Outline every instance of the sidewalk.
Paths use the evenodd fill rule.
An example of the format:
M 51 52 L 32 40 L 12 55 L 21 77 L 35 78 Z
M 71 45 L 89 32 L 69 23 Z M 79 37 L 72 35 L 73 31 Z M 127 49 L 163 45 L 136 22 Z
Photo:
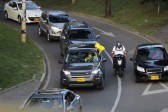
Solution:
M 1 92 L 0 93 L 0 112 L 17 112 L 25 102 L 34 91 L 38 89 L 39 88 L 37 88 L 40 83 L 40 81 L 35 80 L 31 80 L 29 81 L 14 87 L 8 90 Z

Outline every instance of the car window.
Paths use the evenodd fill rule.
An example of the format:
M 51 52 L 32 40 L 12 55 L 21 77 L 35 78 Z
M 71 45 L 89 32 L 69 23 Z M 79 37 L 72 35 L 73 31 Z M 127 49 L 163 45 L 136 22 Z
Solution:
M 32 10 L 39 9 L 39 8 L 35 3 L 31 2 L 27 2 L 26 5 L 26 10 Z M 21 11 L 22 9 L 22 3 L 18 3 L 18 6 Z
M 49 21 L 53 23 L 63 23 L 70 22 L 70 17 L 67 15 L 49 15 Z
M 65 96 L 66 106 L 69 106 L 73 100 L 74 100 L 75 96 L 73 93 L 69 92 L 67 92 L 67 94 Z
M 34 98 L 32 99 L 31 99 L 27 109 L 26 108 L 26 112 L 36 112 L 34 111 L 41 112 L 39 111 L 45 112 L 49 112 L 47 111 L 52 112 L 63 112 L 64 108 L 62 99 L 60 98 Z
M 11 1 L 10 3 L 9 1 L 9 6 L 13 7 L 11 8 L 17 7 L 16 3 Z
M 161 60 L 165 59 L 165 54 L 163 49 L 159 48 L 142 48 L 144 49 L 139 49 L 138 52 L 138 58 L 141 60 Z
M 90 52 L 92 53 L 88 52 L 71 52 L 73 53 L 68 53 L 65 60 L 66 63 L 98 63 L 99 61 L 98 54 L 95 52 Z M 88 54 L 91 54 L 92 56 L 90 60 L 88 61 L 86 61 L 86 59 L 88 56 Z
M 95 37 L 92 31 L 88 30 L 71 30 L 69 33 L 69 39 L 73 40 L 82 39 L 95 39 Z

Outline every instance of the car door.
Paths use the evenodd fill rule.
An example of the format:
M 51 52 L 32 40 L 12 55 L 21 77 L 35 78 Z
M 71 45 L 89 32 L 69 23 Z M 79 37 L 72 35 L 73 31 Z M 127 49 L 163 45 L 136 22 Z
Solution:
M 14 2 L 12 1 L 10 1 L 5 7 L 6 12 L 7 10 L 8 16 L 9 18 L 13 19 L 12 10 L 13 12 L 13 6 Z
M 66 93 L 65 98 L 66 104 L 65 102 L 66 108 L 66 112 L 80 112 L 81 105 L 80 104 L 80 99 L 73 93 L 69 91 L 69 92 Z
M 20 10 L 16 2 L 14 2 L 13 5 L 13 9 L 12 13 L 13 17 L 14 20 L 18 21 L 18 16 L 20 16 L 21 18 Z
M 47 20 L 47 16 L 46 12 L 43 12 L 41 18 L 39 19 L 41 19 L 39 24 L 40 24 L 41 29 L 46 33 L 47 33 L 47 27 L 46 29 Z
M 67 46 L 68 43 L 68 29 L 65 27 L 64 26 L 60 39 L 60 45 L 62 54 L 65 55 L 65 52 L 67 49 L 68 44 Z

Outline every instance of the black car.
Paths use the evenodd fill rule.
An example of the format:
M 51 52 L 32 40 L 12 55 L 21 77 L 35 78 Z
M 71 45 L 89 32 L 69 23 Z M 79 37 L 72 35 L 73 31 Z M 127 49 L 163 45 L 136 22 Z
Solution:
M 104 89 L 105 72 L 104 63 L 106 60 L 105 58 L 102 58 L 101 54 L 99 57 L 97 49 L 93 48 L 75 48 L 77 47 L 73 48 L 68 49 L 68 50 L 64 58 L 65 59 L 58 61 L 61 63 L 63 63 L 63 65 L 62 69 L 60 73 L 60 83 L 61 87 L 67 87 L 92 86 L 96 87 L 101 90 Z M 87 61 L 86 62 L 86 58 L 88 54 L 90 54 L 94 57 L 91 60 Z
M 83 22 L 84 23 L 76 22 L 68 22 L 70 23 L 65 23 L 65 25 L 64 25 L 60 39 L 60 43 L 61 53 L 62 56 L 65 55 L 67 49 L 72 46 L 76 45 L 85 44 L 85 45 L 88 44 L 93 44 L 93 46 L 96 42 L 96 39 L 100 37 L 98 34 L 96 37 L 92 29 L 87 23 Z
M 76 94 L 69 90 L 65 89 L 60 89 L 54 88 L 52 89 L 44 90 L 40 90 L 36 91 L 33 95 L 32 94 L 25 104 L 23 110 L 23 112 L 82 112 L 82 107 L 81 100 L 80 96 Z
M 150 43 L 148 44 L 142 44 L 138 45 L 134 53 L 133 58 L 129 59 L 132 61 L 133 61 L 135 74 L 135 82 L 139 82 L 143 80 L 145 81 L 152 80 L 167 80 L 168 78 L 168 56 L 166 51 L 163 45 L 161 44 L 154 43 Z

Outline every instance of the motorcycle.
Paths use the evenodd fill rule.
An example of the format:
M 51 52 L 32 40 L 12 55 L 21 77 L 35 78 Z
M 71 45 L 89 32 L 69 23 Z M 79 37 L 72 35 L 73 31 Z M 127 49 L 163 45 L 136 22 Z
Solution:
M 117 54 L 114 58 L 115 58 L 115 66 L 116 64 L 115 68 L 116 74 L 120 77 L 122 77 L 124 73 L 125 63 L 125 56 L 121 54 Z

